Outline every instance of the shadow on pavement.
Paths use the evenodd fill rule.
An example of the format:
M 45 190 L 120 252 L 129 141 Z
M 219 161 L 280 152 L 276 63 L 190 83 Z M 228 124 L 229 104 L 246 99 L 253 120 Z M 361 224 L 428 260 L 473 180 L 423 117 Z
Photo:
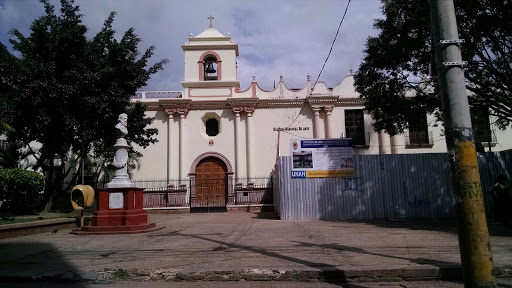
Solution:
M 272 211 L 262 211 L 254 213 L 255 217 L 251 217 L 254 218 L 259 219 L 276 220 L 280 220 L 280 219 L 276 212 Z
M 363 221 L 347 221 L 351 222 L 363 223 L 385 228 L 402 228 L 412 230 L 422 230 L 444 232 L 457 235 L 456 219 L 452 218 L 436 218 L 432 219 L 389 219 L 385 220 Z M 495 236 L 512 237 L 512 227 L 506 225 L 500 222 L 497 222 L 493 220 L 488 220 L 487 222 L 489 234 L 491 236 Z
M 72 287 L 86 287 L 85 284 L 77 282 L 79 277 L 79 270 L 67 261 L 55 246 L 47 243 L 35 242 L 16 243 L 8 242 L 0 243 L 0 287 L 2 282 L 17 282 L 21 281 L 30 282 L 44 282 L 48 281 L 67 282 L 74 282 Z
M 245 245 L 241 245 L 213 239 L 203 236 L 189 234 L 185 234 L 177 232 L 172 232 L 165 234 L 159 236 L 179 236 L 188 237 L 211 242 L 221 245 L 216 251 L 231 249 L 229 248 L 243 250 L 255 253 L 288 261 L 295 263 L 301 264 L 313 268 L 317 268 L 321 267 L 322 269 L 320 278 L 321 278 L 326 282 L 334 285 L 338 285 L 342 286 L 340 282 L 344 282 L 347 278 L 344 271 L 338 269 L 334 266 L 330 264 L 309 261 L 289 256 L 279 254 L 275 252 L 265 250 L 265 249 L 253 247 Z
M 361 248 L 347 246 L 336 244 L 318 244 L 296 241 L 295 242 L 305 247 L 317 247 L 334 250 L 342 252 L 350 252 L 363 254 L 396 259 L 410 261 L 417 264 L 427 264 L 436 266 L 440 268 L 453 267 L 460 266 L 460 263 L 448 262 L 443 261 L 421 258 L 409 258 L 390 255 L 379 253 L 371 252 Z M 449 278 L 440 278 L 443 280 L 453 280 L 454 275 L 450 275 Z M 454 278 L 459 280 L 463 275 L 456 275 L 460 278 Z

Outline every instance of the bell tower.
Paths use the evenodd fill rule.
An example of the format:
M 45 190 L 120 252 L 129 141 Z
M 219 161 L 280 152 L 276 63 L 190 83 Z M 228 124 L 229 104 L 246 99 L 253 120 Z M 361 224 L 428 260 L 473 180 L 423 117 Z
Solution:
M 213 27 L 212 21 L 215 17 L 209 16 L 210 26 L 201 33 L 193 38 L 191 34 L 187 41 L 182 47 L 185 54 L 185 78 L 181 83 L 184 89 L 183 98 L 194 98 L 199 97 L 204 98 L 217 97 L 231 97 L 234 93 L 234 89 L 240 86 L 237 76 L 237 67 L 238 45 L 232 41 L 229 35 L 226 37 Z

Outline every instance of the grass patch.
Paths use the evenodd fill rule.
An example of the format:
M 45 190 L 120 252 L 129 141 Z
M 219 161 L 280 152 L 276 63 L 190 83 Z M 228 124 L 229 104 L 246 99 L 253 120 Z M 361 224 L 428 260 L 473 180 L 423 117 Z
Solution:
M 123 269 L 117 269 L 111 273 L 114 278 L 121 280 L 125 280 L 130 278 L 130 273 Z
M 177 274 L 173 279 L 173 282 L 183 282 L 184 280 L 181 275 Z

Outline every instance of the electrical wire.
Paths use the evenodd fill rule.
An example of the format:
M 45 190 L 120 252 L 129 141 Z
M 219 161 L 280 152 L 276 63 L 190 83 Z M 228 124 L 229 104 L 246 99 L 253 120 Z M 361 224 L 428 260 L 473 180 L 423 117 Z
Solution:
M 341 20 L 339 24 L 338 28 L 328 54 L 321 69 L 315 82 L 312 88 L 314 88 L 318 82 L 319 79 L 330 56 L 332 52 L 333 48 L 338 36 L 342 23 L 343 23 L 349 7 L 351 0 L 348 0 L 348 2 L 345 10 Z M 304 109 L 306 105 L 307 102 L 311 96 L 311 91 L 310 94 L 307 96 L 301 109 L 293 121 L 285 128 L 289 128 L 292 124 L 293 125 L 300 115 Z
M 283 132 L 294 136 L 299 138 L 306 139 L 310 139 L 309 137 L 305 137 L 294 134 L 287 131 L 282 130 L 279 132 Z
M 321 75 L 328 60 L 332 52 L 333 47 L 336 41 L 339 31 L 347 13 L 351 0 L 348 1 L 348 2 L 345 10 L 341 21 L 339 25 L 335 36 L 329 52 L 318 76 L 313 87 L 316 85 Z

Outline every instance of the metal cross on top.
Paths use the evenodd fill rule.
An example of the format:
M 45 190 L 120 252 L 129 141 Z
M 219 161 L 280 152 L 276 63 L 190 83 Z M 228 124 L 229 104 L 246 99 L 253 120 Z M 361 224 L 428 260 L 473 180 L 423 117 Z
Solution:
M 210 21 L 210 23 L 209 28 L 213 28 L 212 21 L 212 20 L 215 18 L 210 15 L 207 19 L 211 20 Z

